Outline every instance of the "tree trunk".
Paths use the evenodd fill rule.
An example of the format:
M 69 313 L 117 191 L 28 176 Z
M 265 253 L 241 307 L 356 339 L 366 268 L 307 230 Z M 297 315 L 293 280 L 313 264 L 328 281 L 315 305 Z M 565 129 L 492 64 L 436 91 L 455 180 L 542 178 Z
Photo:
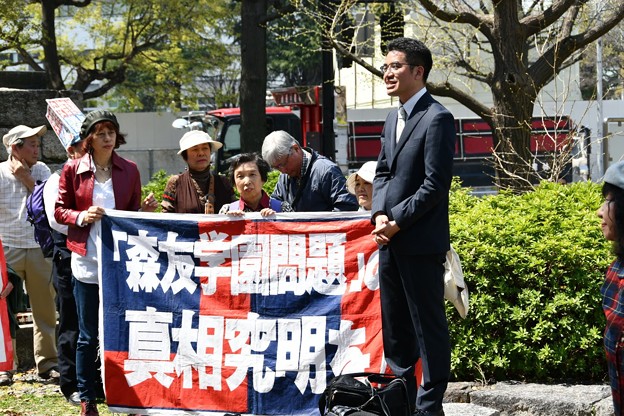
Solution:
M 267 68 L 266 37 L 266 25 L 260 23 L 266 18 L 267 10 L 267 0 L 243 0 L 241 7 L 242 26 L 241 47 L 241 77 L 240 96 L 241 118 L 241 148 L 242 152 L 260 151 L 266 132 L 266 118 L 265 114 L 266 100 Z
M 519 5 L 516 0 L 497 1 L 494 9 L 495 15 L 492 36 L 495 67 L 491 85 L 494 103 L 492 118 L 492 127 L 494 138 L 494 159 L 500 188 L 521 191 L 531 188 L 531 182 L 536 182 L 536 174 L 533 169 L 530 146 L 532 113 L 537 92 L 527 71 L 529 49 L 524 37 L 512 31 L 518 28 L 518 11 Z
M 532 110 L 533 106 L 531 101 L 527 103 L 528 99 L 523 103 L 511 101 L 507 98 L 495 97 L 495 111 L 492 128 L 494 140 L 494 161 L 497 174 L 498 186 L 503 189 L 510 189 L 521 191 L 531 189 L 531 183 L 536 183 L 537 175 L 533 168 L 533 162 L 530 147 Z
M 58 90 L 64 90 L 65 86 L 62 78 L 61 71 L 57 49 L 57 45 L 55 31 L 55 12 L 56 2 L 51 0 L 42 0 L 42 43 L 44 54 L 44 63 L 48 78 L 48 88 Z

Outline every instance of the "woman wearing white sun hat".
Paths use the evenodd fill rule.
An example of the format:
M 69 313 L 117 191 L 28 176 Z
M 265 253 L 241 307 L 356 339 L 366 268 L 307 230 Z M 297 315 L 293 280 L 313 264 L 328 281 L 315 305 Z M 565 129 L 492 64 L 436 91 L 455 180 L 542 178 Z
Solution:
M 372 204 L 373 181 L 375 176 L 377 162 L 373 161 L 370 161 L 363 164 L 359 170 L 348 177 L 346 185 L 349 192 L 356 196 L 357 201 L 360 206 L 360 211 L 370 211 Z
M 228 179 L 222 176 L 210 171 L 211 153 L 222 147 L 221 143 L 212 139 L 209 134 L 202 131 L 194 130 L 184 134 L 180 140 L 180 152 L 187 165 L 187 169 L 183 174 L 171 176 L 165 188 L 161 205 L 164 212 L 187 213 L 201 213 L 210 214 L 217 213 L 220 207 L 233 201 L 234 197 L 233 188 Z

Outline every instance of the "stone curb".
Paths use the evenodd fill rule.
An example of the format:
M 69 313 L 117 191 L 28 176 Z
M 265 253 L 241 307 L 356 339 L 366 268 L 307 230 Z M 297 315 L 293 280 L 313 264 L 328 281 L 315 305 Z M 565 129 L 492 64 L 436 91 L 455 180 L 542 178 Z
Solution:
M 610 389 L 609 385 L 568 385 L 564 384 L 550 385 L 528 383 L 503 382 L 485 387 L 475 383 L 450 383 L 445 399 L 444 408 L 445 416 L 587 416 L 613 416 L 613 408 Z

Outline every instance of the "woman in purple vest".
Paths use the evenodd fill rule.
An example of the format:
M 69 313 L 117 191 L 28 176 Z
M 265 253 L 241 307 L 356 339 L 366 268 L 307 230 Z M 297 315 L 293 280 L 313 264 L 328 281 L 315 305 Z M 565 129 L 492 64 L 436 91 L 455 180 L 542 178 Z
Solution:
M 259 212 L 264 217 L 272 215 L 278 212 L 293 212 L 291 206 L 287 203 L 271 198 L 262 188 L 267 179 L 268 174 L 271 169 L 267 162 L 262 159 L 257 153 L 243 153 L 234 157 L 229 168 L 230 179 L 234 184 L 240 196 L 240 200 L 227 204 L 223 205 L 219 213 L 235 216 L 242 216 L 246 212 Z

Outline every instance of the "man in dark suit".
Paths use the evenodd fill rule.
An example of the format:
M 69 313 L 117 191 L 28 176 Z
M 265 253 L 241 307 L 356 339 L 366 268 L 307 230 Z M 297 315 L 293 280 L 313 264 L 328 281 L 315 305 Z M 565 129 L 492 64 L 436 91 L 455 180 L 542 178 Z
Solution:
M 443 416 L 442 401 L 450 374 L 450 342 L 445 312 L 443 279 L 445 255 L 450 246 L 449 235 L 448 203 L 455 143 L 454 117 L 427 92 L 425 84 L 432 66 L 431 52 L 422 42 L 407 38 L 399 38 L 389 42 L 382 72 L 388 95 L 399 98 L 399 109 L 389 112 L 382 134 L 382 148 L 378 160 L 373 193 L 372 220 L 375 225 L 373 233 L 375 241 L 380 245 L 379 268 L 382 320 L 385 357 L 394 373 L 406 378 L 410 402 L 416 415 Z M 416 386 L 414 367 L 419 357 L 422 358 L 422 380 L 420 386 Z

